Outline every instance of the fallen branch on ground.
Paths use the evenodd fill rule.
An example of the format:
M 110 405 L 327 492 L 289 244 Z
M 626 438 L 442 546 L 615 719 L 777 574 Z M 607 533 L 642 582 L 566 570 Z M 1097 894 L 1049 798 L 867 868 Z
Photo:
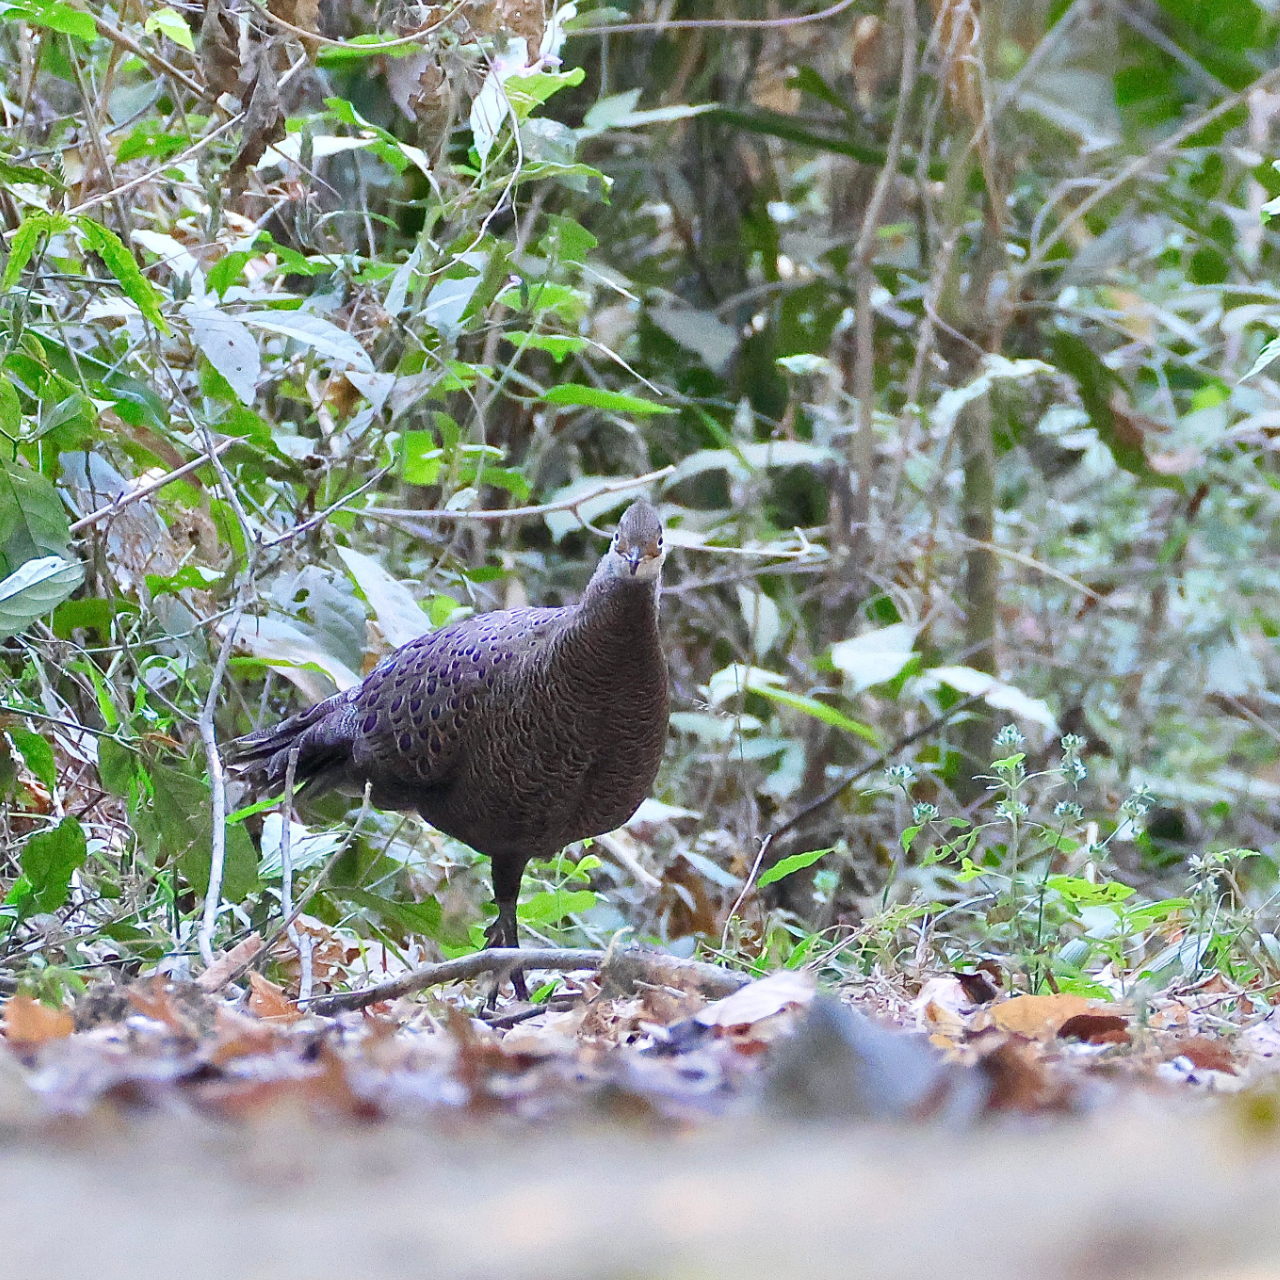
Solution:
M 311 999 L 308 1003 L 309 1011 L 328 1016 L 411 994 L 427 987 L 471 979 L 488 972 L 503 971 L 516 967 L 559 971 L 602 970 L 604 979 L 631 990 L 639 983 L 677 987 L 691 982 L 710 997 L 718 998 L 732 993 L 751 981 L 747 976 L 706 962 L 683 959 L 655 951 L 632 949 L 613 952 L 570 948 L 494 948 L 446 961 L 424 965 L 402 976 L 363 990 Z

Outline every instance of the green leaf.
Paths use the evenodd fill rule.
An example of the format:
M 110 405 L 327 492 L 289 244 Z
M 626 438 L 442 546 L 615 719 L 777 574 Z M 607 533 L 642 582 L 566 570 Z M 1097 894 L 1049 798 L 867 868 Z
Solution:
M 170 331 L 160 311 L 161 295 L 143 274 L 132 254 L 115 234 L 100 223 L 88 217 L 81 217 L 76 220 L 87 248 L 98 254 L 117 281 L 128 298 L 134 302 L 147 320 L 163 333 Z
M 590 251 L 598 246 L 597 238 L 573 219 L 565 216 L 550 215 L 548 229 L 539 242 L 539 246 L 545 254 L 563 264 L 581 265 Z
M 402 478 L 408 483 L 426 486 L 435 485 L 438 481 L 443 461 L 443 450 L 437 445 L 435 434 L 429 431 L 412 430 L 405 432 L 402 438 L 401 470 Z
M 677 409 L 626 394 L 574 383 L 557 385 L 541 397 L 545 403 L 557 405 L 576 405 L 596 408 L 612 412 L 629 413 L 639 416 L 676 413 Z
M 1058 893 L 1062 898 L 1076 906 L 1090 906 L 1113 905 L 1123 901 L 1136 891 L 1131 887 L 1116 881 L 1091 882 L 1083 878 L 1061 875 L 1049 875 L 1046 880 L 1047 886 Z
M 55 175 L 35 166 L 17 165 L 5 160 L 0 160 L 0 182 L 7 187 L 21 184 L 46 186 L 58 190 L 63 189 L 63 185 Z
M 520 122 L 525 121 L 536 108 L 562 89 L 576 86 L 582 83 L 585 77 L 585 69 L 578 67 L 566 72 L 535 72 L 531 74 L 510 76 L 503 82 L 503 88 Z
M 79 821 L 67 816 L 56 827 L 32 835 L 22 847 L 19 857 L 25 883 L 20 891 L 18 882 L 5 901 L 14 901 L 15 893 L 20 894 L 16 903 L 21 915 L 54 912 L 66 902 L 72 873 L 84 864 L 87 852 L 85 836 Z
M 584 912 L 594 907 L 599 900 L 594 892 L 587 890 L 572 891 L 557 890 L 538 893 L 519 906 L 517 911 L 518 919 L 530 925 L 555 925 L 570 914 Z
M 417 934 L 434 939 L 438 937 L 443 919 L 442 909 L 437 899 L 429 898 L 419 902 L 397 902 L 355 887 L 337 886 L 331 890 L 333 895 L 374 912 L 381 920 L 406 933 Z
M 757 888 L 763 888 L 811 865 L 827 854 L 833 851 L 834 846 L 822 849 L 795 854 L 782 859 L 760 875 L 757 882 Z
M 41 783 L 52 792 L 56 785 L 57 779 L 56 763 L 52 747 L 46 738 L 39 734 L 23 728 L 8 729 L 8 737 L 23 758 L 28 767 Z
M 99 779 L 103 788 L 111 794 L 121 798 L 128 798 L 131 786 L 138 772 L 139 757 L 133 749 L 115 738 L 103 737 L 98 740 L 98 769 Z
M 10 243 L 8 260 L 3 274 L 0 278 L 0 292 L 13 288 L 42 238 L 67 231 L 71 226 L 70 220 L 63 215 L 37 211 L 30 214 L 24 220 Z
M 872 728 L 847 716 L 816 699 L 764 684 L 749 682 L 747 687 L 751 691 L 778 703 L 800 711 L 831 726 L 855 735 L 874 745 L 879 746 L 879 737 Z
M 152 804 L 144 812 L 151 821 L 139 823 L 135 813 L 135 825 L 154 859 L 174 862 L 185 881 L 200 895 L 207 893 L 211 858 L 212 810 L 209 786 L 205 780 L 164 765 L 157 765 L 150 770 L 153 784 Z M 244 826 L 227 826 L 222 896 L 231 901 L 240 901 L 258 888 L 257 855 Z
M 3 15 L 4 20 L 10 22 L 22 20 L 32 25 L 43 27 L 75 37 L 87 43 L 93 43 L 97 34 L 96 24 L 92 16 L 57 0 L 21 0 L 23 2 L 7 6 Z
M 506 339 L 518 347 L 547 352 L 558 364 L 567 356 L 581 351 L 589 345 L 586 338 L 563 335 L 539 334 L 516 330 L 507 332 Z
M 195 47 L 191 32 L 185 20 L 174 10 L 166 6 L 156 11 L 148 17 L 144 25 L 144 30 L 149 33 L 158 30 L 176 44 L 190 52 L 195 52 Z
M 0 378 L 0 431 L 12 440 L 16 440 L 20 434 L 22 417 L 20 400 L 16 390 L 8 379 Z
M 1253 377 L 1273 362 L 1280 354 L 1280 335 L 1269 340 L 1263 347 L 1248 371 L 1241 380 L 1245 381 Z
M 27 561 L 0 583 L 0 640 L 15 635 L 26 629 L 32 622 L 50 612 L 79 586 L 83 578 L 83 566 L 78 562 L 69 562 L 56 555 Z

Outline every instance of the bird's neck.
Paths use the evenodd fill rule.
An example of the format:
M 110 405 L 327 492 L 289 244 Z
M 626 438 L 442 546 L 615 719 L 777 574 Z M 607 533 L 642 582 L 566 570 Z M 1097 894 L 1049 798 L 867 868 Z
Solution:
M 660 576 L 646 580 L 635 580 L 597 571 L 588 585 L 575 612 L 574 636 L 587 638 L 589 649 L 596 655 L 614 649 L 631 653 L 639 645 L 658 645 L 658 628 Z

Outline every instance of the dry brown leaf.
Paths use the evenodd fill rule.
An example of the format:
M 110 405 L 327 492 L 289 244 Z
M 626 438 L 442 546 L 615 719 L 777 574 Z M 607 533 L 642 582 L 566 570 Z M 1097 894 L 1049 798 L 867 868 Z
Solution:
M 1032 1039 L 1051 1039 L 1070 1018 L 1090 1012 L 1092 1008 L 1089 1000 L 1081 996 L 1066 994 L 1048 995 L 1019 995 L 990 1007 L 991 1022 L 1002 1030 Z
M 1104 1044 L 1108 1043 L 1127 1044 L 1131 1042 L 1125 1019 L 1117 1015 L 1101 1013 L 1085 1013 L 1072 1016 L 1057 1029 L 1057 1036 L 1061 1039 L 1076 1039 L 1092 1044 Z
M 251 989 L 248 999 L 248 1007 L 258 1017 L 264 1020 L 276 1020 L 293 1021 L 305 1016 L 287 997 L 281 988 L 256 972 L 251 972 L 249 976 Z
M 780 970 L 770 976 L 752 983 L 736 992 L 707 1006 L 694 1015 L 694 1020 L 703 1026 L 723 1029 L 750 1026 L 792 1007 L 808 1005 L 813 999 L 815 984 L 813 975 L 801 970 Z
M 237 969 L 255 956 L 263 945 L 261 934 L 255 931 L 229 951 L 220 956 L 209 968 L 196 979 L 197 985 L 203 990 L 211 992 L 221 989 L 230 979 Z
M 1229 1047 L 1221 1041 L 1207 1037 L 1200 1036 L 1175 1043 L 1168 1057 L 1186 1057 L 1199 1070 L 1215 1071 L 1230 1074 L 1236 1074 L 1237 1070 L 1233 1053 Z
M 215 96 L 224 93 L 238 95 L 240 67 L 239 52 L 239 35 L 235 18 L 225 11 L 222 0 L 207 0 L 199 37 L 199 59 L 206 83 Z
M 3 1033 L 11 1046 L 32 1047 L 54 1040 L 68 1037 L 74 1031 L 74 1020 L 71 1013 L 65 1010 L 52 1008 L 27 996 L 16 995 L 9 1000 L 4 1009 Z

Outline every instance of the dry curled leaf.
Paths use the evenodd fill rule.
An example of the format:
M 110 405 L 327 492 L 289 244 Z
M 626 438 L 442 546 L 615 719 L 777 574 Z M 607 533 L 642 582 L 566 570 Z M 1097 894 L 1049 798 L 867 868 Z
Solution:
M 289 1000 L 281 988 L 256 972 L 251 972 L 249 976 L 251 990 L 248 999 L 248 1007 L 258 1017 L 265 1020 L 274 1019 L 293 1021 L 305 1016 L 294 1003 Z
M 239 36 L 237 24 L 233 16 L 227 13 L 222 0 L 206 0 L 205 11 L 200 31 L 199 46 L 199 59 L 206 83 L 215 96 L 225 93 L 238 95 L 240 72 Z
M 1091 1011 L 1090 1001 L 1083 997 L 1066 994 L 1048 995 L 1020 995 L 992 1006 L 990 1011 L 992 1023 L 1002 1030 L 1032 1039 L 1051 1038 L 1057 1033 L 1059 1028 L 1071 1018 Z
M 34 1047 L 55 1039 L 62 1039 L 72 1034 L 74 1027 L 73 1015 L 65 1010 L 52 1008 L 27 996 L 17 995 L 8 1001 L 4 1011 L 3 1032 L 7 1042 L 16 1047 Z

